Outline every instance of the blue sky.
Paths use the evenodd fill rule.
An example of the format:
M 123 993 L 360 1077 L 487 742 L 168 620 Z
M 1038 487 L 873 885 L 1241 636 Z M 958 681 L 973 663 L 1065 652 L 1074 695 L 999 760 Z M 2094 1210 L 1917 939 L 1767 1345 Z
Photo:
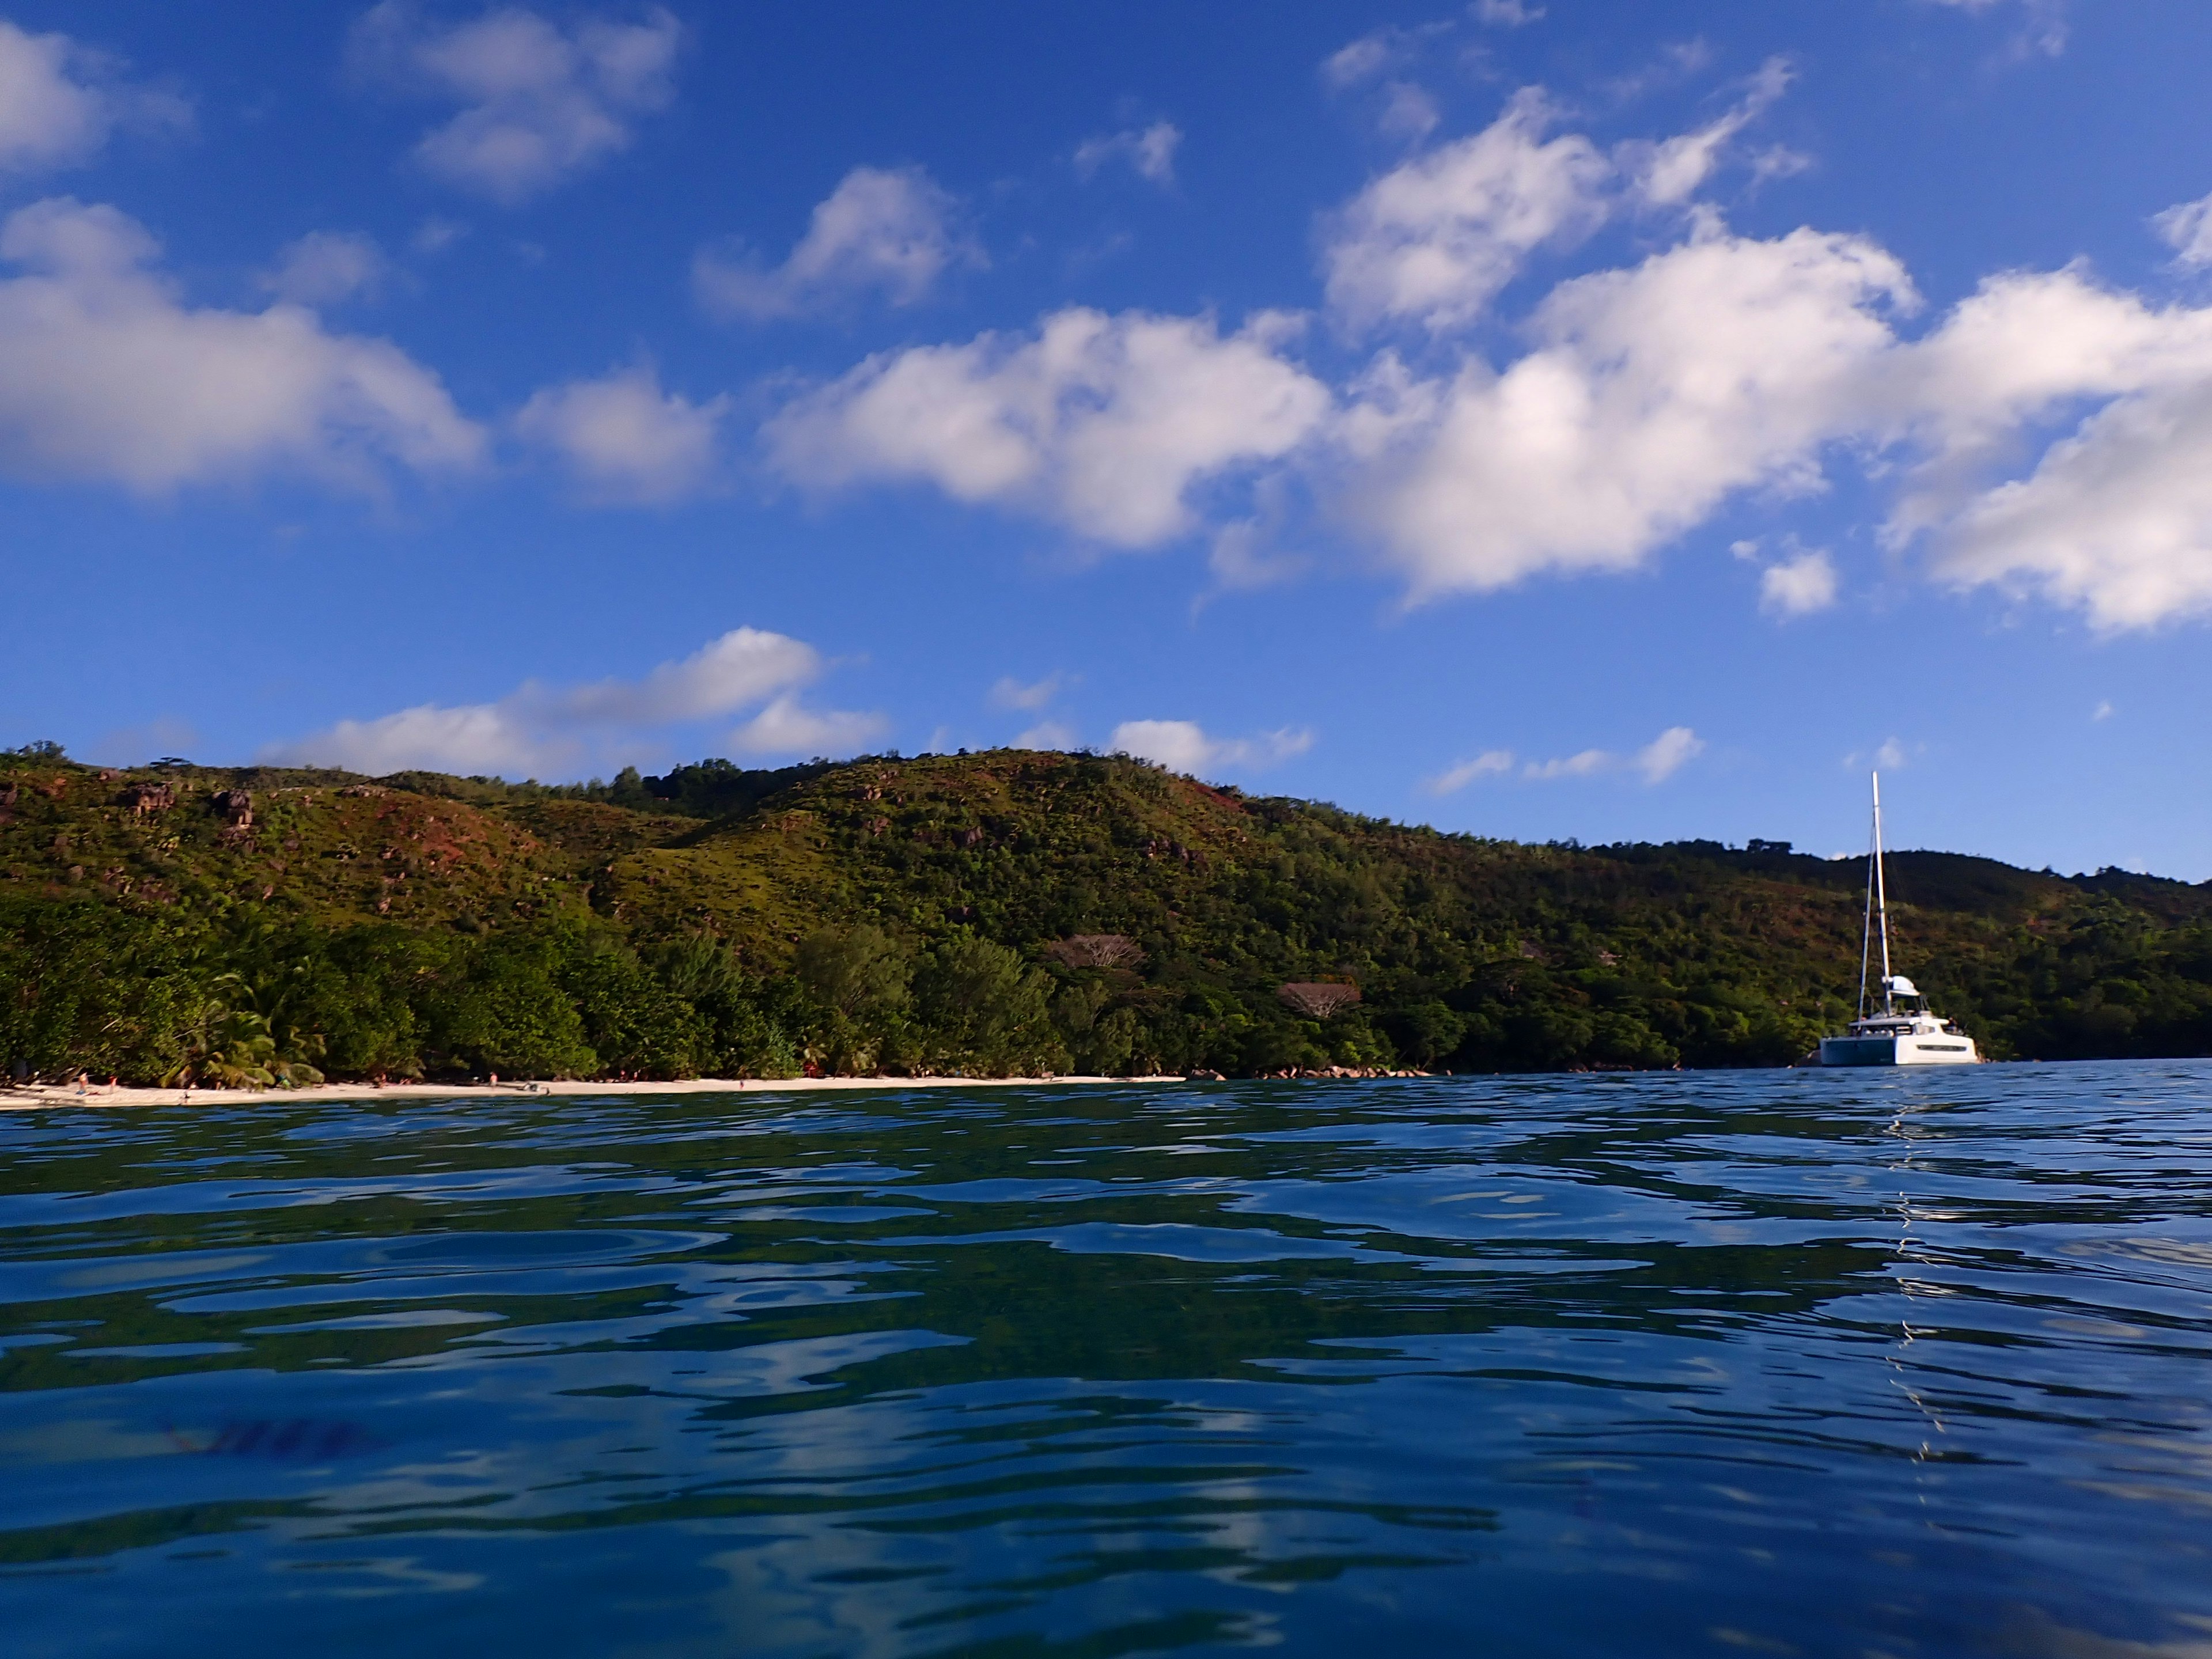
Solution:
M 1896 838 L 2072 870 L 2110 864 L 2212 878 L 2206 622 L 2212 603 L 2212 10 L 2193 1 L 1868 0 L 1717 7 L 1626 0 L 1103 8 L 0 3 L 0 539 L 12 604 L 0 670 L 0 744 L 52 737 L 88 758 L 299 759 L 570 778 L 724 753 L 757 763 L 858 750 L 1085 744 L 1386 816 L 1515 838 L 1782 837 L 1826 853 L 1859 844 L 1866 768 L 1884 765 Z

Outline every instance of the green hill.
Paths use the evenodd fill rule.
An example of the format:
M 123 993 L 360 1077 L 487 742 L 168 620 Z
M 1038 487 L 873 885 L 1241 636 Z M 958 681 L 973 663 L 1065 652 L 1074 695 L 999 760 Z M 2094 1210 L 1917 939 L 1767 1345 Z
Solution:
M 1265 1071 L 1338 1066 L 1506 1070 L 1784 1064 L 1849 1015 L 1857 971 L 1864 861 L 1808 858 L 1775 843 L 1532 847 L 1399 825 L 1297 800 L 1249 797 L 1122 758 L 1014 751 L 745 770 L 719 760 L 592 787 L 276 769 L 90 769 L 40 744 L 0 758 L 0 1055 L 21 1072 L 243 1081 L 331 1075 L 788 1075 L 804 1066 L 835 1072 Z M 2161 1055 L 2212 1052 L 2212 889 L 2112 871 L 2068 878 L 1958 854 L 1903 852 L 1889 866 L 1900 963 L 1997 1057 Z

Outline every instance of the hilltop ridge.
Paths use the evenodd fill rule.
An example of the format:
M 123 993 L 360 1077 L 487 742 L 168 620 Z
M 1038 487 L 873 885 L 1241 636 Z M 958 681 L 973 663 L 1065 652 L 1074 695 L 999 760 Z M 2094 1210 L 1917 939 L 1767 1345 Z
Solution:
M 1492 1070 L 1787 1063 L 1851 1012 L 1865 861 L 1808 857 L 1777 842 L 1533 846 L 1397 824 L 1312 802 L 1248 795 L 1125 758 L 1014 750 L 747 769 L 719 760 L 584 787 L 283 768 L 89 768 L 40 747 L 0 757 L 0 1054 L 49 1076 L 74 1066 L 134 1077 L 246 1075 L 771 1075 L 817 1071 L 1275 1071 L 1336 1065 Z M 2068 878 L 1959 854 L 1901 852 L 1890 863 L 1902 963 L 1996 1056 L 2197 1054 L 2212 1048 L 2212 888 L 2113 871 Z

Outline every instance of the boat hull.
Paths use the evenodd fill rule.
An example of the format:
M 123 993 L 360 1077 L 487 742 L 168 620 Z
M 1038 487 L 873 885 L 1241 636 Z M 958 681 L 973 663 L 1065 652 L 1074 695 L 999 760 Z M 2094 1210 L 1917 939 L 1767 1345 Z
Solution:
M 1962 1036 L 1917 1034 L 1898 1036 L 1838 1036 L 1821 1039 L 1818 1060 L 1823 1066 L 1856 1066 L 1975 1064 L 1980 1059 L 1972 1039 Z

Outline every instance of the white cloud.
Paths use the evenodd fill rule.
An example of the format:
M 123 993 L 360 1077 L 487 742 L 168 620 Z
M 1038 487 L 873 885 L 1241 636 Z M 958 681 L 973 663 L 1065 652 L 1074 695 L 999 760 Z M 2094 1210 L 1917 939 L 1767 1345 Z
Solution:
M 966 344 L 920 347 L 873 356 L 833 384 L 796 400 L 769 422 L 764 434 L 774 465 L 795 482 L 818 488 L 896 479 L 927 481 L 963 502 L 998 502 L 1042 514 L 1093 540 L 1125 548 L 1158 544 L 1194 527 L 1189 493 L 1200 483 L 1231 469 L 1284 457 L 1314 433 L 1330 407 L 1328 388 L 1275 352 L 1285 326 L 1279 318 L 1261 317 L 1224 338 L 1211 319 L 1069 308 L 1046 318 L 1033 337 L 984 335 Z
M 1058 750 L 1063 751 L 1073 749 L 1078 742 L 1077 733 L 1072 727 L 1060 721 L 1046 720 L 1025 730 L 1012 740 L 1010 746 L 1020 750 Z
M 374 299 L 392 274 L 391 265 L 374 239 L 364 234 L 317 230 L 302 237 L 282 249 L 276 266 L 263 276 L 260 285 L 285 301 L 310 307 L 332 306 L 356 297 Z
M 1323 60 L 1320 67 L 1321 79 L 1330 90 L 1340 93 L 1392 71 L 1406 68 L 1419 56 L 1429 40 L 1451 31 L 1451 23 L 1440 21 L 1410 28 L 1388 25 L 1353 40 Z
M 664 107 L 674 98 L 672 71 L 682 31 L 672 13 L 656 5 L 634 22 L 586 16 L 565 28 L 523 7 L 504 6 L 463 24 L 447 26 L 428 21 L 411 0 L 385 0 L 359 19 L 351 40 L 354 62 L 367 73 L 464 106 L 450 121 L 428 133 L 415 148 L 417 162 L 448 183 L 511 205 L 547 191 L 566 176 L 630 146 L 635 118 Z
M 1838 583 L 1836 569 L 1827 554 L 1822 550 L 1806 550 L 1762 571 L 1760 582 L 1761 606 L 1770 613 L 1787 617 L 1809 614 L 1832 606 L 1837 597 Z
M 1492 27 L 1518 27 L 1540 21 L 1546 14 L 1546 9 L 1541 4 L 1531 4 L 1528 0 L 1475 0 L 1471 9 L 1478 21 Z
M 801 754 L 811 756 L 835 756 L 853 753 L 887 729 L 886 723 L 879 714 L 847 711 L 818 711 L 804 708 L 792 693 L 779 696 L 750 720 L 729 735 L 735 750 L 745 754 Z
M 989 695 L 989 701 L 994 707 L 1004 709 L 1033 711 L 1045 707 L 1057 696 L 1066 683 L 1066 676 L 1056 671 L 1040 681 L 1026 684 L 1006 676 L 995 683 Z
M 1262 769 L 1303 754 L 1311 748 L 1315 737 L 1309 729 L 1288 727 L 1245 738 L 1215 738 L 1208 736 L 1197 723 L 1186 720 L 1133 720 L 1116 725 L 1109 741 L 1109 750 L 1155 762 L 1174 771 L 1189 774 L 1217 769 L 1248 770 Z
M 1663 781 L 1705 750 L 1706 744 L 1690 727 L 1680 726 L 1670 727 L 1636 753 L 1632 763 L 1648 783 L 1655 785 Z
M 1620 757 L 1607 750 L 1589 749 L 1569 757 L 1542 762 L 1530 762 L 1523 768 L 1523 775 L 1533 780 L 1551 781 L 1561 778 L 1589 776 L 1616 769 L 1620 763 Z
M 32 172 L 82 162 L 95 155 L 118 127 L 178 130 L 190 125 L 190 107 L 172 94 L 127 84 L 120 79 L 115 61 L 59 33 L 33 34 L 0 18 L 0 171 Z
M 457 221 L 434 216 L 422 221 L 410 240 L 410 245 L 416 252 L 426 255 L 440 253 L 467 235 L 470 227 Z
M 1729 143 L 1784 92 L 1793 76 L 1786 59 L 1774 57 L 1749 78 L 1744 94 L 1724 115 L 1697 131 L 1662 140 L 1625 143 L 1608 155 L 1580 133 L 1546 137 L 1558 114 L 1540 88 L 1520 90 L 1489 128 L 1413 157 L 1369 183 L 1327 226 L 1323 258 L 1329 301 L 1354 325 L 1413 320 L 1436 334 L 1461 329 L 1477 319 L 1536 251 L 1571 246 L 1589 234 L 1625 203 L 1680 209 L 1711 177 Z M 1419 138 L 1436 123 L 1433 102 L 1410 83 L 1392 82 L 1394 102 L 1384 116 L 1385 130 Z M 1793 169 L 1802 159 L 1774 150 L 1757 167 L 1762 177 Z
M 818 653 L 803 641 L 769 631 L 742 627 L 726 633 L 690 657 L 659 665 L 641 681 L 606 680 L 552 694 L 528 686 L 515 696 L 538 716 L 562 722 L 655 726 L 722 716 L 772 695 L 811 682 L 822 670 Z
M 2051 447 L 2028 478 L 2005 483 L 1982 495 L 1947 526 L 1934 562 L 1939 574 L 1962 586 L 1986 584 L 2035 591 L 2059 605 L 2079 607 L 2100 632 L 2147 628 L 2177 618 L 2212 615 L 2212 381 L 2190 387 L 2122 398 L 2087 420 L 2075 434 Z
M 1125 160 L 1141 178 L 1164 186 L 1174 184 L 1174 157 L 1184 135 L 1174 123 L 1160 119 L 1140 130 L 1133 129 L 1087 139 L 1074 153 L 1074 164 L 1079 175 L 1087 179 L 1109 161 Z
M 144 228 L 112 208 L 58 198 L 18 210 L 0 225 L 0 258 L 22 268 L 22 274 L 0 279 L 0 465 L 24 477 L 112 479 L 148 492 L 280 465 L 363 483 L 387 460 L 424 470 L 471 466 L 483 455 L 483 434 L 453 407 L 438 378 L 387 342 L 326 332 L 313 313 L 281 302 L 259 313 L 188 307 L 150 267 L 159 246 Z
M 2152 223 L 2162 239 L 2176 250 L 2178 264 L 2191 270 L 2212 265 L 2212 194 L 2204 198 L 2167 209 L 2154 217 Z
M 1927 534 L 1933 573 L 1959 587 L 1993 585 L 2081 609 L 2100 631 L 2142 628 L 2212 610 L 2212 307 L 2151 309 L 2135 296 L 2097 289 L 2081 270 L 2013 274 L 1988 280 L 1925 339 L 1902 350 L 1886 390 L 1893 418 L 1923 453 L 1884 531 L 1895 547 Z M 1988 487 L 1988 476 L 2010 464 L 2036 427 L 2087 405 L 2070 434 L 2043 453 L 2030 476 Z
M 1894 770 L 1905 768 L 1908 763 L 1908 751 L 1900 739 L 1892 737 L 1885 741 L 1875 751 L 1873 758 L 1875 766 L 1881 769 Z
M 1911 304 L 1913 292 L 1901 265 L 1864 240 L 1802 230 L 1772 241 L 1708 234 L 1628 270 L 1599 273 L 1560 285 L 1540 307 L 1532 325 L 1539 347 L 1500 374 L 1472 359 L 1448 382 L 1418 382 L 1388 362 L 1358 389 L 1340 434 L 1357 465 L 1349 511 L 1410 580 L 1413 599 L 1503 587 L 1541 570 L 1632 569 L 1737 490 L 1760 484 L 1812 485 L 1818 448 L 1860 418 L 1869 375 L 1893 337 L 1876 309 Z
M 1218 589 L 1228 592 L 1254 592 L 1292 580 L 1308 568 L 1312 561 L 1304 556 L 1277 550 L 1271 544 L 1275 526 L 1270 520 L 1278 515 L 1262 511 L 1262 515 L 1231 521 L 1215 531 L 1209 550 L 1208 565 Z M 1267 488 L 1273 480 L 1261 479 L 1255 492 L 1264 502 L 1277 492 Z
M 1309 489 L 1365 549 L 1406 579 L 1409 603 L 1504 587 L 1540 574 L 1633 570 L 1731 500 L 1757 489 L 1777 500 L 1825 489 L 1827 463 L 1856 457 L 1893 493 L 1883 539 L 1943 584 L 2029 593 L 2081 611 L 2106 632 L 2212 611 L 2212 305 L 2164 307 L 2100 286 L 2082 267 L 1996 275 L 1915 338 L 1899 333 L 1920 303 L 1903 264 L 1869 239 L 1804 228 L 1766 240 L 1732 234 L 1709 205 L 1689 204 L 1679 240 L 1636 264 L 1559 283 L 1522 325 L 1528 349 L 1498 367 L 1452 344 L 1531 252 L 1632 204 L 1681 206 L 1727 143 L 1787 83 L 1787 65 L 1773 61 L 1722 118 L 1679 141 L 1601 153 L 1583 136 L 1550 137 L 1540 94 L 1522 93 L 1488 131 L 1419 155 L 1370 183 L 1330 222 L 1323 258 L 1332 300 L 1346 320 L 1419 322 L 1446 339 L 1413 366 L 1384 349 L 1335 393 L 1288 355 L 1286 319 L 1265 316 L 1224 338 L 1212 319 L 1065 310 L 1032 333 L 885 353 L 786 406 L 763 429 L 771 463 L 792 481 L 817 488 L 902 479 L 1042 516 L 1107 545 L 1145 547 L 1206 528 L 1223 586 L 1280 580 L 1297 562 L 1265 556 L 1284 510 L 1206 519 L 1204 484 L 1240 471 L 1285 502 Z M 1792 615 L 1834 601 L 1833 565 L 1796 550 L 1764 575 L 1767 608 Z M 1378 35 L 1345 50 L 1331 79 L 1379 75 L 1404 40 Z M 2195 248 L 2204 216 L 2188 207 L 2160 218 L 2179 249 Z
M 730 406 L 726 395 L 700 404 L 661 390 L 653 369 L 641 365 L 598 380 L 574 381 L 537 392 L 516 415 L 518 434 L 560 454 L 573 470 L 589 496 L 596 500 L 662 505 L 684 499 L 710 484 L 714 471 L 720 422 Z
M 1668 207 L 1686 203 L 1712 173 L 1727 143 L 1782 95 L 1795 76 L 1786 58 L 1771 57 L 1751 79 L 1746 95 L 1724 115 L 1703 128 L 1652 144 L 1625 146 L 1624 157 L 1643 197 L 1653 204 Z M 1796 170 L 1802 161 L 1784 151 L 1771 153 L 1760 169 L 1763 177 Z
M 786 635 L 742 627 L 726 634 L 689 658 L 659 665 L 640 681 L 605 680 L 580 686 L 550 687 L 532 681 L 495 702 L 447 707 L 427 703 L 369 720 L 344 720 L 322 732 L 263 750 L 264 761 L 334 766 L 375 775 L 410 769 L 517 775 L 561 775 L 655 728 L 726 715 L 765 698 L 774 699 L 746 731 L 762 727 L 755 749 L 776 749 L 775 737 L 799 732 L 806 719 L 857 721 L 874 716 L 806 717 L 791 701 L 796 688 L 818 675 L 822 661 L 813 647 Z
M 1652 741 L 1627 757 L 1601 749 L 1589 749 L 1568 757 L 1545 761 L 1531 761 L 1522 766 L 1522 777 L 1541 781 L 1595 776 L 1630 770 L 1639 774 L 1649 786 L 1662 782 L 1705 750 L 1707 744 L 1688 726 L 1672 726 Z M 1514 762 L 1510 753 L 1501 750 L 1468 764 L 1482 767 L 1482 774 L 1509 769 Z M 1443 775 L 1449 780 L 1462 768 Z
M 1474 319 L 1537 247 L 1575 242 L 1601 222 L 1612 165 L 1585 137 L 1542 138 L 1554 115 L 1540 91 L 1516 94 L 1496 122 L 1486 131 L 1414 158 L 1370 182 L 1333 219 L 1323 254 L 1331 305 L 1356 323 L 1412 319 L 1436 331 L 1459 327 Z
M 2108 699 L 2099 702 L 2093 710 L 2091 716 L 2092 722 L 2100 722 L 2112 717 L 2116 711 L 2113 704 Z
M 1500 749 L 1487 750 L 1472 758 L 1455 764 L 1426 781 L 1425 787 L 1430 793 L 1439 796 L 1452 793 L 1482 778 L 1511 773 L 1516 763 L 1516 757 L 1511 750 Z
M 979 248 L 955 236 L 949 226 L 955 204 L 920 167 L 890 170 L 864 167 L 854 168 L 813 211 L 808 230 L 781 266 L 767 269 L 739 244 L 726 243 L 702 250 L 693 262 L 693 283 L 701 304 L 714 315 L 757 320 L 793 316 L 877 291 L 895 306 L 912 305 L 926 298 L 939 276 L 955 263 L 980 265 L 986 262 Z
M 1936 3 L 1971 13 L 2009 11 L 2014 3 L 2019 4 L 2021 27 L 2011 46 L 2016 56 L 2036 52 L 2055 58 L 2063 54 L 2069 35 L 2065 0 L 1931 0 Z
M 346 720 L 298 741 L 270 746 L 260 757 L 267 763 L 334 767 L 376 776 L 405 769 L 426 769 L 472 775 L 557 775 L 575 766 L 584 751 L 572 734 L 537 731 L 516 720 L 501 704 L 487 704 L 447 708 L 425 704 L 370 720 Z
M 1384 103 L 1376 121 L 1383 134 L 1414 142 L 1425 137 L 1439 125 L 1442 116 L 1432 96 L 1421 86 L 1408 81 L 1393 81 L 1384 88 Z

